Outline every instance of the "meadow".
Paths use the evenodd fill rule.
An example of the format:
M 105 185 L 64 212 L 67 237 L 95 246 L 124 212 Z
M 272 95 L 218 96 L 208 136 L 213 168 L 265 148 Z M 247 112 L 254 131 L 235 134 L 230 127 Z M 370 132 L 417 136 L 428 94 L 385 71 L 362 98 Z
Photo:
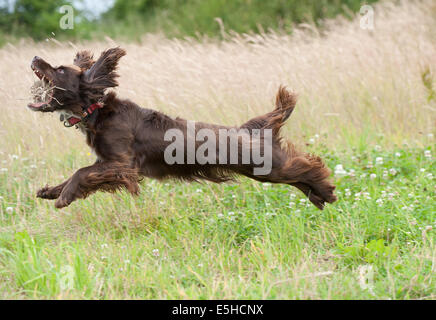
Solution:
M 432 0 L 417 1 L 383 2 L 375 6 L 375 25 L 373 30 L 361 30 L 358 16 L 351 21 L 339 18 L 325 22 L 322 30 L 313 25 L 303 24 L 290 35 L 276 32 L 253 34 L 224 33 L 223 41 L 211 39 L 170 39 L 157 35 L 145 35 L 140 44 L 120 43 L 108 37 L 98 42 L 68 43 L 54 39 L 41 43 L 24 42 L 4 45 L 0 52 L 0 299 L 375 299 L 436 299 L 435 200 L 435 175 L 434 146 L 436 98 L 436 6 Z M 272 109 L 275 92 L 281 83 L 299 94 L 298 106 L 283 129 L 284 135 L 302 149 L 320 155 L 331 169 L 339 200 L 320 212 L 296 190 L 284 185 L 261 184 L 247 179 L 228 184 L 162 182 L 144 179 L 138 198 L 123 192 L 114 195 L 98 193 L 58 211 L 52 202 L 35 198 L 36 190 L 45 185 L 61 182 L 78 169 L 95 161 L 79 130 L 64 128 L 56 114 L 42 115 L 28 111 L 29 89 L 35 78 L 30 68 L 30 60 L 37 54 L 55 65 L 71 63 L 77 49 L 90 49 L 96 52 L 120 44 L 129 53 L 121 61 L 119 95 L 130 99 L 144 107 L 158 109 L 170 115 L 201 121 L 238 124 Z

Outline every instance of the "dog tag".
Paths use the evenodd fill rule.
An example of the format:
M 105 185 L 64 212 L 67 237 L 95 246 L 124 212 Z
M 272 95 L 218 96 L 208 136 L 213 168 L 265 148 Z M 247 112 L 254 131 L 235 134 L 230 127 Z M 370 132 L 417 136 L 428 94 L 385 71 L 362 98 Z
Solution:
M 69 128 L 73 126 L 74 125 L 71 125 L 66 119 L 63 124 L 64 124 L 65 127 Z
M 62 113 L 60 116 L 60 121 L 63 122 L 64 120 L 64 116 Z

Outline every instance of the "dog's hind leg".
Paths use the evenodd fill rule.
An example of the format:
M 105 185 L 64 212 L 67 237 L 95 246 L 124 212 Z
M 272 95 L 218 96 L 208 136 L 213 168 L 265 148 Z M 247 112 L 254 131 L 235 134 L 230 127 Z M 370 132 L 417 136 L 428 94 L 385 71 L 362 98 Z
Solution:
M 68 206 L 70 203 L 79 198 L 85 198 L 90 194 L 99 190 L 113 192 L 125 187 L 131 194 L 138 194 L 139 190 L 138 180 L 139 181 L 137 170 L 121 163 L 111 162 L 99 162 L 91 166 L 80 169 L 73 175 L 63 189 L 55 204 L 56 208 L 62 208 Z
M 262 176 L 256 176 L 250 173 L 244 172 L 240 172 L 244 175 L 259 181 L 264 182 L 280 183 L 294 186 L 304 193 L 313 204 L 318 208 L 322 210 L 324 207 L 326 202 L 331 203 L 335 202 L 337 199 L 333 192 L 335 188 L 327 179 L 330 173 L 329 169 L 325 167 L 320 158 L 309 155 L 301 154 L 300 155 L 286 159 L 288 160 L 280 166 L 274 167 L 268 175 Z
M 325 202 L 332 203 L 336 201 L 337 199 L 333 192 L 335 188 L 328 180 L 331 171 L 325 166 L 320 158 L 315 156 L 305 154 L 289 159 L 288 160 L 275 176 L 278 177 L 278 182 L 286 183 L 294 186 L 301 190 L 309 199 L 314 205 L 321 209 L 323 209 Z

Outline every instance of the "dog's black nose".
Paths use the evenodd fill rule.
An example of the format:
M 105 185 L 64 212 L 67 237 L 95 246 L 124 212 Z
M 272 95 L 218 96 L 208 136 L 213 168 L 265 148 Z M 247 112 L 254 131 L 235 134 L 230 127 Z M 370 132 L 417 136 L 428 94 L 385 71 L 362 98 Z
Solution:
M 42 60 L 40 57 L 36 56 L 32 59 L 31 66 L 31 67 L 34 71 L 36 67 L 36 63 L 41 60 Z

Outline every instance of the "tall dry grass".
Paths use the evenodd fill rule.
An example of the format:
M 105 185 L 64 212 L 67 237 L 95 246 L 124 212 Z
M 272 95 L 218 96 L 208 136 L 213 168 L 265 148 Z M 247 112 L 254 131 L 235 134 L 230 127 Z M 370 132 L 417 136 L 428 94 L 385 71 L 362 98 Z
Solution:
M 428 94 L 420 76 L 428 68 L 434 76 L 436 63 L 436 5 L 432 0 L 422 1 L 403 1 L 397 6 L 389 2 L 375 6 L 375 27 L 373 31 L 360 29 L 359 16 L 351 22 L 338 19 L 326 22 L 327 30 L 320 31 L 310 26 L 302 26 L 291 35 L 272 33 L 257 35 L 243 35 L 229 34 L 224 42 L 209 40 L 171 40 L 152 35 L 145 36 L 141 44 L 116 43 L 110 39 L 88 43 L 60 43 L 55 40 L 37 44 L 26 42 L 16 46 L 7 45 L 0 50 L 0 125 L 1 151 L 18 152 L 17 148 L 42 149 L 46 152 L 84 143 L 76 131 L 64 129 L 60 123 L 53 120 L 58 116 L 45 116 L 31 112 L 25 108 L 29 96 L 28 91 L 35 77 L 29 67 L 32 56 L 38 55 L 55 64 L 71 63 L 75 50 L 84 48 L 91 49 L 97 54 L 108 46 L 119 45 L 127 49 L 128 54 L 121 62 L 119 95 L 131 99 L 144 107 L 159 109 L 171 115 L 197 120 L 237 124 L 271 109 L 274 95 L 279 85 L 284 84 L 298 93 L 300 98 L 296 111 L 286 126 L 289 136 L 299 141 L 306 134 L 329 134 L 328 142 L 332 145 L 365 135 L 377 140 L 383 135 L 388 143 L 419 138 L 419 134 L 434 131 L 435 103 L 427 100 Z

